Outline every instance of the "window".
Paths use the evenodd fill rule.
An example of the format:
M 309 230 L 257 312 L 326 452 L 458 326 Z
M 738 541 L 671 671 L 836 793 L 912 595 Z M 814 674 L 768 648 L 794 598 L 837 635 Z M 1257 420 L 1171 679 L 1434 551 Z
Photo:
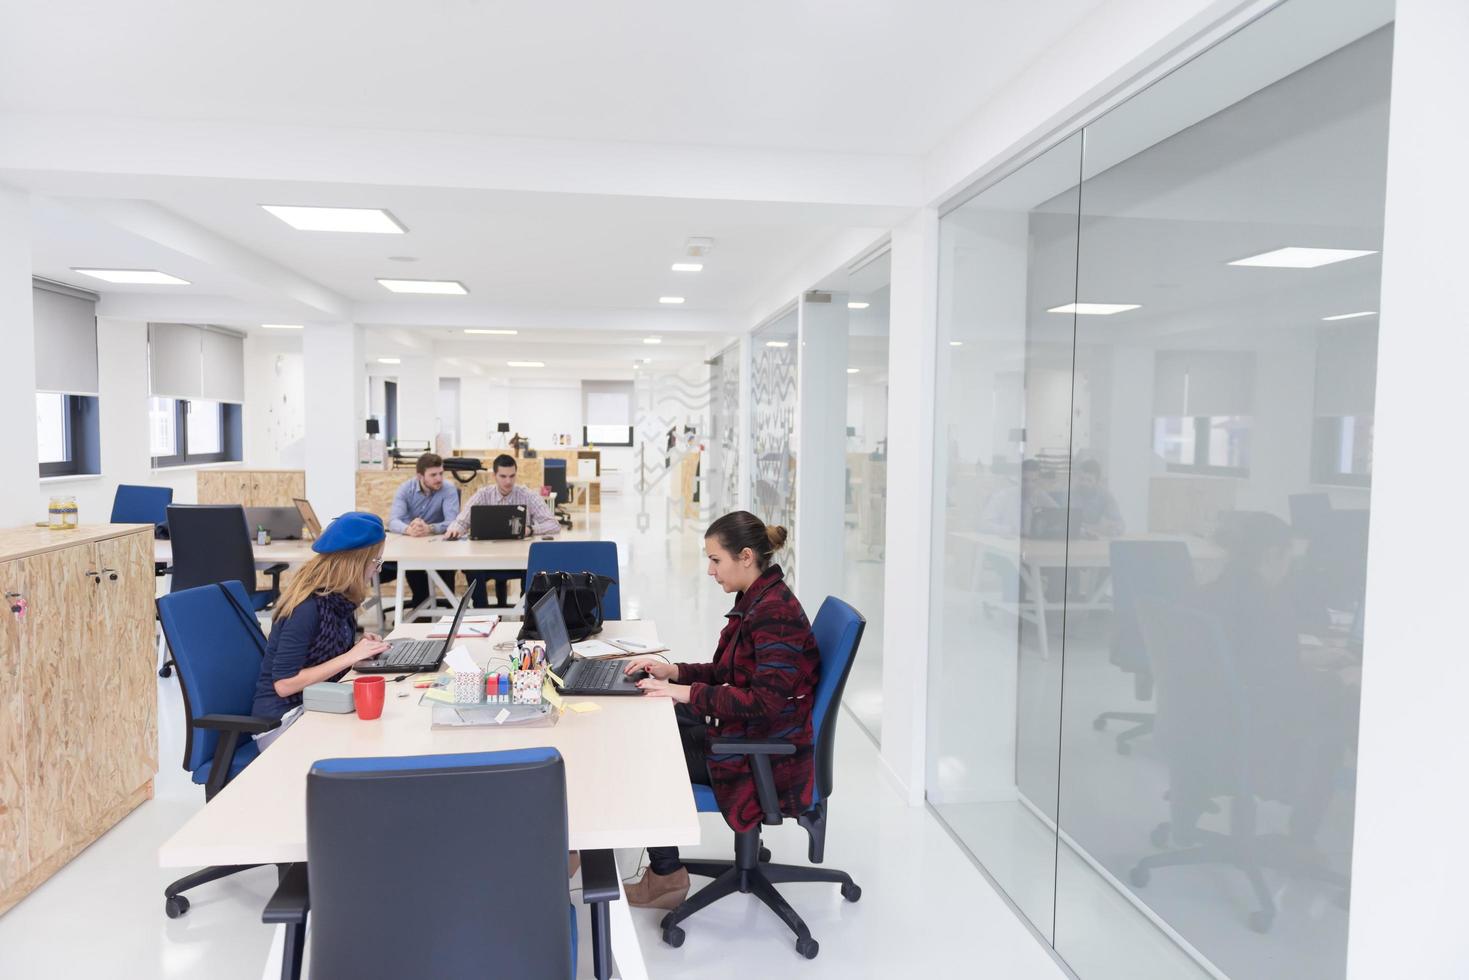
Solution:
M 240 404 L 198 399 L 179 399 L 152 397 L 149 409 L 150 435 L 150 450 L 154 467 L 164 467 L 239 460 L 242 437 Z
M 633 382 L 611 381 L 582 381 L 583 418 L 583 444 L 590 445 L 631 447 L 634 443 L 634 422 L 633 407 L 635 388 Z
M 1373 414 L 1319 417 L 1315 420 L 1313 469 L 1312 478 L 1316 484 L 1367 487 L 1371 485 L 1372 460 L 1374 436 Z
M 95 396 L 48 392 L 35 392 L 39 471 L 41 477 L 100 473 L 98 400 Z
M 1250 416 L 1165 416 L 1154 419 L 1153 449 L 1156 454 L 1165 461 L 1170 472 L 1231 476 L 1248 476 L 1249 470 Z

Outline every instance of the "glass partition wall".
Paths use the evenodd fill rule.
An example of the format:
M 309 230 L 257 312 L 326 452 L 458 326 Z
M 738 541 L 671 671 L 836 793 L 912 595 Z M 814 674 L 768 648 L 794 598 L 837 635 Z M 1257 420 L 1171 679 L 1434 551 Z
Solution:
M 795 443 L 799 357 L 797 310 L 792 309 L 753 332 L 749 378 L 751 401 L 752 471 L 749 475 L 751 509 L 764 523 L 783 525 L 789 533 L 785 552 L 777 556 L 788 579 L 794 581 L 796 546 L 796 454 Z
M 934 617 L 927 786 L 931 806 L 1079 977 L 1344 977 L 1370 488 L 1392 5 L 1290 0 L 946 215 L 942 222 Z

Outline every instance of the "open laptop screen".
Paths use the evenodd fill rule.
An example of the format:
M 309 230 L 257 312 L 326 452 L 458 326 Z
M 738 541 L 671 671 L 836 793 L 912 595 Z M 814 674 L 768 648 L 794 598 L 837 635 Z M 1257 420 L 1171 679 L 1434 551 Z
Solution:
M 548 592 L 533 606 L 534 626 L 546 644 L 547 661 L 554 672 L 564 679 L 573 659 L 573 653 L 560 603 L 558 592 L 553 590 Z

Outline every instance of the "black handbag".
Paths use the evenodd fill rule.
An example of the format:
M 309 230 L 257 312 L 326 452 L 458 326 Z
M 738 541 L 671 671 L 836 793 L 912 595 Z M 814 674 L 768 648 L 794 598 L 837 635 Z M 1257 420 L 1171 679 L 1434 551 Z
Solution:
M 524 617 L 519 635 L 520 639 L 538 640 L 543 638 L 537 630 L 533 611 L 536 604 L 550 592 L 559 594 L 561 608 L 571 642 L 580 642 L 601 631 L 603 622 L 603 598 L 608 588 L 617 582 L 613 578 L 590 572 L 538 572 L 533 578 L 526 593 Z

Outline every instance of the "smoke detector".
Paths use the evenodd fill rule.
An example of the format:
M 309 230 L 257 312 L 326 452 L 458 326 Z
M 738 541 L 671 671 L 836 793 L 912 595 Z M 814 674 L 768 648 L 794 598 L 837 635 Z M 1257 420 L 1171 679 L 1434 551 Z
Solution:
M 690 257 L 700 257 L 708 255 L 714 246 L 714 239 L 706 237 L 691 237 L 686 240 L 685 247 L 685 254 Z

